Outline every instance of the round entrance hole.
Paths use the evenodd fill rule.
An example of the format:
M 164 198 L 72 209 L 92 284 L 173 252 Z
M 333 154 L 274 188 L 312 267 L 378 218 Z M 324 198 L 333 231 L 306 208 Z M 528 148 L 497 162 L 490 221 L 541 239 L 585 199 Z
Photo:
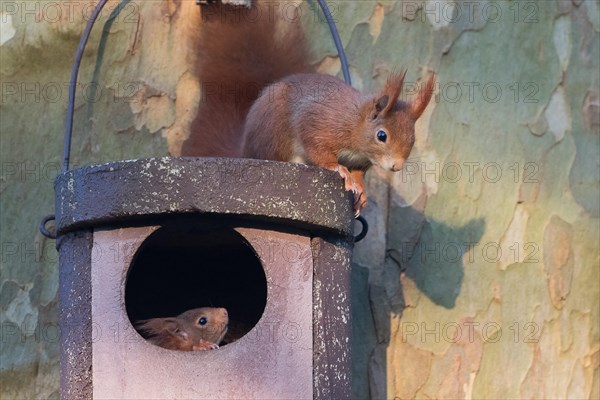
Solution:
M 125 304 L 128 316 L 134 328 L 138 321 L 153 318 L 175 317 L 188 310 L 204 307 L 222 307 L 227 310 L 229 317 L 229 329 L 220 345 L 225 345 L 239 339 L 252 329 L 260 319 L 266 306 L 267 292 L 266 276 L 260 261 L 250 245 L 241 235 L 231 228 L 197 228 L 200 224 L 178 223 L 168 226 L 163 226 L 151 234 L 142 244 L 134 257 L 128 273 L 125 289 Z

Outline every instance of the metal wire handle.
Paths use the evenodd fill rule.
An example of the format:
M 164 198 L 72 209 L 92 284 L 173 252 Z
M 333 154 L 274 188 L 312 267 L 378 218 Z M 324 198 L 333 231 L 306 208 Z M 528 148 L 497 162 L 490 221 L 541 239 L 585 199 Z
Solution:
M 75 97 L 76 93 L 76 86 L 79 69 L 85 48 L 93 26 L 102 9 L 108 1 L 106 0 L 100 0 L 96 6 L 86 25 L 78 46 L 70 77 L 68 107 L 67 111 L 63 155 L 63 161 L 61 171 L 63 173 L 69 171 L 72 132 Z

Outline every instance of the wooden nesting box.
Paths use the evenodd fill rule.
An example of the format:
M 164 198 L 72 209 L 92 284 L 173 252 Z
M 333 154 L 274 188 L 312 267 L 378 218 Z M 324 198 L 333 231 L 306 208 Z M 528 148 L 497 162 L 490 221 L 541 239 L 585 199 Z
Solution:
M 55 183 L 57 240 L 60 257 L 61 386 L 62 398 L 177 399 L 242 399 L 342 399 L 351 397 L 350 333 L 351 329 L 349 303 L 353 213 L 349 197 L 336 173 L 304 165 L 240 159 L 157 158 L 112 163 L 73 170 L 61 175 Z M 216 350 L 189 352 L 164 349 L 145 341 L 131 325 L 137 319 L 176 315 L 188 309 L 212 305 L 227 307 L 231 320 L 246 328 L 244 336 Z

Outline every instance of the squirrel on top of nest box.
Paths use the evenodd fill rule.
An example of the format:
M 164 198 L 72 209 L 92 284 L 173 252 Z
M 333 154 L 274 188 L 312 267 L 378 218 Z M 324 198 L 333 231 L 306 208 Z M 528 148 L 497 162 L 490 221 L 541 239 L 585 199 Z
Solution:
M 226 308 L 205 307 L 188 310 L 175 317 L 161 318 L 155 318 L 137 321 L 135 325 L 136 329 L 151 343 L 161 347 L 173 350 L 194 351 L 217 349 L 227 332 L 229 320 Z
M 260 2 L 254 0 L 250 8 L 214 4 L 202 6 L 202 23 L 199 41 L 198 71 L 203 93 L 198 113 L 192 125 L 190 136 L 183 144 L 182 156 L 216 156 L 250 158 L 308 163 L 338 172 L 345 182 L 345 188 L 354 192 L 355 209 L 357 214 L 366 206 L 367 198 L 364 192 L 364 174 L 374 164 L 386 170 L 397 171 L 401 169 L 415 142 L 414 126 L 429 102 L 433 92 L 435 79 L 433 74 L 421 88 L 412 102 L 399 101 L 405 73 L 391 74 L 386 84 L 376 95 L 364 95 L 338 78 L 313 72 L 314 68 L 308 64 L 309 52 L 298 18 L 285 20 L 280 3 Z M 284 22 L 288 28 L 282 32 L 281 26 Z

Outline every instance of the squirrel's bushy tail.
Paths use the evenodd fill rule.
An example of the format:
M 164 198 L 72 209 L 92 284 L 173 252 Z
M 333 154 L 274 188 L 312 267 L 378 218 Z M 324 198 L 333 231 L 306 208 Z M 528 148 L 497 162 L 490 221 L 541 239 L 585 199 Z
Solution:
M 197 116 L 192 124 L 189 138 L 182 145 L 182 156 L 211 156 L 240 157 L 241 145 L 244 121 L 249 109 L 264 87 L 286 76 L 310 70 L 308 49 L 299 18 L 292 20 L 284 16 L 292 14 L 282 6 L 285 2 L 265 2 L 253 1 L 252 8 L 236 7 L 219 4 L 204 5 L 202 9 L 202 24 L 199 40 L 197 69 L 200 79 L 202 92 Z

